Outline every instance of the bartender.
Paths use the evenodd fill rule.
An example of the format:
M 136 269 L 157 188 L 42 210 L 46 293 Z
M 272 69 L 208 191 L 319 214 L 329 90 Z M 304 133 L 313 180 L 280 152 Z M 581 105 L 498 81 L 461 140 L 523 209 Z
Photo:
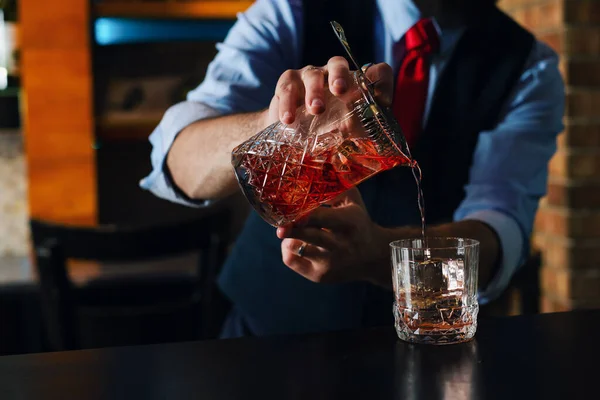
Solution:
M 423 169 L 428 235 L 474 238 L 480 242 L 479 301 L 484 304 L 499 296 L 528 255 L 528 241 L 540 197 L 546 193 L 547 163 L 556 149 L 556 135 L 563 130 L 564 85 L 559 72 L 557 55 L 498 9 L 493 0 L 259 0 L 239 17 L 208 69 L 205 80 L 189 94 L 187 100 L 171 107 L 151 136 L 153 172 L 140 183 L 142 187 L 163 198 L 192 207 L 204 207 L 239 190 L 230 161 L 232 149 L 273 122 L 293 123 L 297 107 L 303 103 L 313 115 L 325 111 L 325 90 L 339 97 L 351 89 L 350 67 L 329 26 L 329 20 L 336 19 L 346 28 L 352 48 L 359 59 L 377 63 L 367 71 L 371 80 L 376 82 L 377 102 L 392 108 L 413 148 L 413 154 Z M 219 286 L 234 305 L 223 328 L 223 337 L 324 331 L 390 324 L 392 295 L 388 244 L 394 240 L 420 236 L 420 223 L 414 182 L 407 167 L 384 172 L 346 193 L 329 207 L 316 210 L 300 223 L 274 229 L 252 211 L 219 277 Z

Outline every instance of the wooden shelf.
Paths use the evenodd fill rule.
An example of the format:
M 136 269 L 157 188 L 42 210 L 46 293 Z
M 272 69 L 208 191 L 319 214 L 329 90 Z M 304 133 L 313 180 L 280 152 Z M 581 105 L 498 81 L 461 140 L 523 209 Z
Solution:
M 236 19 L 236 13 L 244 11 L 254 3 L 254 1 L 239 0 L 235 1 L 209 0 L 205 1 L 201 0 L 172 1 L 153 2 L 141 2 L 137 1 L 123 2 L 105 2 L 94 5 L 94 17 L 114 17 L 137 18 L 164 19 Z

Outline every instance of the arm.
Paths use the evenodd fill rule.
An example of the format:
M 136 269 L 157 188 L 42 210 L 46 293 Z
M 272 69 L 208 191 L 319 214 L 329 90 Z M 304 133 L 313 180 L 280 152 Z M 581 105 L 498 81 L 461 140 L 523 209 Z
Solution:
M 382 228 L 372 222 L 365 208 L 358 190 L 353 188 L 333 203 L 331 208 L 318 208 L 305 220 L 300 223 L 278 229 L 277 236 L 283 239 L 282 248 L 284 263 L 309 279 L 318 282 L 331 282 L 363 280 L 390 289 L 392 288 L 390 269 L 390 252 L 389 243 L 400 239 L 421 237 L 421 227 Z M 481 221 L 470 220 L 429 227 L 427 231 L 428 236 L 471 238 L 480 241 L 480 282 L 488 282 L 500 256 L 500 245 L 495 231 Z M 302 243 L 308 243 L 302 257 L 298 256 L 298 250 Z
M 230 162 L 230 150 L 268 125 L 265 113 L 259 112 L 269 106 L 278 78 L 285 70 L 298 64 L 301 6 L 286 0 L 258 0 L 252 7 L 238 16 L 238 20 L 223 43 L 217 45 L 219 52 L 208 68 L 205 80 L 199 87 L 189 93 L 186 101 L 175 105 L 166 112 L 162 120 L 150 137 L 153 148 L 151 157 L 153 169 L 150 175 L 141 181 L 141 186 L 162 198 L 192 206 L 202 205 L 231 193 L 235 185 Z
M 318 114 L 325 111 L 325 90 L 330 90 L 332 94 L 343 97 L 351 93 L 354 84 L 349 72 L 347 61 L 341 57 L 333 57 L 326 66 L 319 68 L 311 66 L 296 70 L 289 69 L 281 74 L 276 84 L 274 95 L 267 110 L 201 120 L 193 123 L 184 128 L 175 140 L 169 152 L 166 165 L 174 183 L 190 199 L 211 199 L 220 198 L 233 193 L 237 187 L 231 164 L 231 153 L 232 149 L 267 126 L 279 120 L 287 125 L 294 122 L 298 106 L 303 103 L 311 114 Z M 389 103 L 391 97 L 387 91 L 377 91 L 381 87 L 391 86 L 388 79 L 391 75 L 391 68 L 384 64 L 378 64 L 369 69 L 368 75 L 375 81 L 379 81 L 376 87 L 377 98 L 383 103 Z M 270 79 L 278 74 L 272 71 Z M 242 104 L 245 99 L 235 99 Z M 328 88 L 324 85 L 327 80 Z
M 500 256 L 497 267 L 493 270 L 489 281 L 480 281 L 480 301 L 484 303 L 498 297 L 508 285 L 512 277 L 529 255 L 529 242 L 540 198 L 546 194 L 548 175 L 548 162 L 556 150 L 556 137 L 564 128 L 562 122 L 564 111 L 565 93 L 564 84 L 559 71 L 557 55 L 545 44 L 537 42 L 533 48 L 524 70 L 501 115 L 500 122 L 493 130 L 481 132 L 475 151 L 469 182 L 465 188 L 466 197 L 454 214 L 455 221 L 468 220 L 480 221 L 495 229 L 500 243 Z
M 288 68 L 299 64 L 299 45 L 302 3 L 285 0 L 259 0 L 240 18 L 223 44 L 219 45 L 219 53 L 209 67 L 205 81 L 188 95 L 188 101 L 175 105 L 168 110 L 160 124 L 150 137 L 153 146 L 152 161 L 154 169 L 150 176 L 141 181 L 141 186 L 166 199 L 188 205 L 199 205 L 231 194 L 237 186 L 230 162 L 231 150 L 244 141 L 278 119 L 287 124 L 293 123 L 298 106 L 304 102 L 309 112 L 316 114 L 324 111 L 325 76 L 334 95 L 344 96 L 352 84 L 345 59 L 338 57 L 332 59 L 328 65 L 318 69 L 309 67 L 293 70 Z M 390 68 L 380 63 L 369 70 L 369 74 L 375 81 L 380 73 Z M 387 74 L 376 88 L 388 86 Z M 380 93 L 379 99 L 383 102 L 392 94 Z M 256 111 L 268 107 L 268 111 Z
M 455 213 L 453 223 L 427 228 L 430 236 L 460 236 L 480 240 L 480 299 L 484 302 L 497 297 L 508 284 L 512 276 L 528 253 L 527 245 L 539 199 L 545 193 L 547 177 L 547 165 L 556 148 L 555 139 L 563 127 L 564 87 L 558 68 L 557 56 L 544 45 L 538 43 L 502 115 L 500 122 L 494 130 L 481 133 L 476 148 L 465 198 Z M 344 195 L 332 208 L 318 208 L 302 223 L 280 228 L 276 234 L 282 239 L 282 257 L 287 266 L 313 281 L 332 281 L 363 280 L 391 288 L 391 276 L 389 270 L 389 243 L 394 240 L 421 236 L 420 228 L 403 227 L 385 229 L 373 224 L 356 189 Z M 308 243 L 302 257 L 298 256 L 298 249 L 304 243 Z
M 167 158 L 167 165 L 174 182 L 190 199 L 218 199 L 234 193 L 237 188 L 237 184 L 231 165 L 231 151 L 238 145 L 268 125 L 266 110 L 252 113 L 233 115 L 198 121 L 183 129 L 173 144 Z

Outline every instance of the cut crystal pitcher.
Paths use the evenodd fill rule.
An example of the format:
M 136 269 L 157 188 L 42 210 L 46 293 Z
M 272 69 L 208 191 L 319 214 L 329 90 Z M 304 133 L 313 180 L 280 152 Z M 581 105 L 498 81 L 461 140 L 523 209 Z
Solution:
M 293 222 L 322 204 L 332 200 L 342 193 L 378 173 L 399 166 L 414 166 L 408 147 L 397 122 L 388 110 L 378 105 L 374 99 L 374 85 L 365 75 L 368 65 L 353 73 L 354 82 L 348 94 L 342 99 L 334 96 L 325 87 L 325 112 L 315 116 L 309 113 L 304 106 L 300 107 L 292 124 L 275 123 L 232 150 L 232 162 L 236 177 L 245 196 L 263 219 L 273 226 L 280 226 Z M 332 22 L 335 31 L 351 59 L 356 64 L 350 52 L 343 30 L 339 24 Z

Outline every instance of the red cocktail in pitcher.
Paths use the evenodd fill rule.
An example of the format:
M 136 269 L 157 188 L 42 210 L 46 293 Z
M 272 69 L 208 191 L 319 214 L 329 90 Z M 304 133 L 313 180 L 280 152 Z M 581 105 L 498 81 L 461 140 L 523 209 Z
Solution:
M 381 107 L 375 102 L 372 86 L 365 75 L 363 70 L 355 72 L 355 85 L 348 95 L 341 99 L 330 94 L 326 98 L 326 108 L 325 113 L 315 116 L 307 112 L 303 105 L 298 111 L 294 124 L 275 123 L 234 149 L 232 153 L 232 162 L 240 187 L 256 211 L 271 225 L 281 226 L 294 221 L 320 205 L 333 199 L 343 192 L 378 173 L 399 166 L 414 166 L 404 138 L 397 122 L 388 110 Z M 343 44 L 347 47 L 341 26 L 333 24 Z
M 304 110 L 299 111 L 297 120 L 291 126 L 278 123 L 272 125 L 235 149 L 232 155 L 232 161 L 238 181 L 245 195 L 256 210 L 270 225 L 279 226 L 292 222 L 320 205 L 333 199 L 343 192 L 376 174 L 400 165 L 413 166 L 401 135 L 392 133 L 389 118 L 381 108 L 373 107 L 364 97 L 349 105 L 332 96 L 328 99 L 326 113 L 316 116 L 310 115 Z

